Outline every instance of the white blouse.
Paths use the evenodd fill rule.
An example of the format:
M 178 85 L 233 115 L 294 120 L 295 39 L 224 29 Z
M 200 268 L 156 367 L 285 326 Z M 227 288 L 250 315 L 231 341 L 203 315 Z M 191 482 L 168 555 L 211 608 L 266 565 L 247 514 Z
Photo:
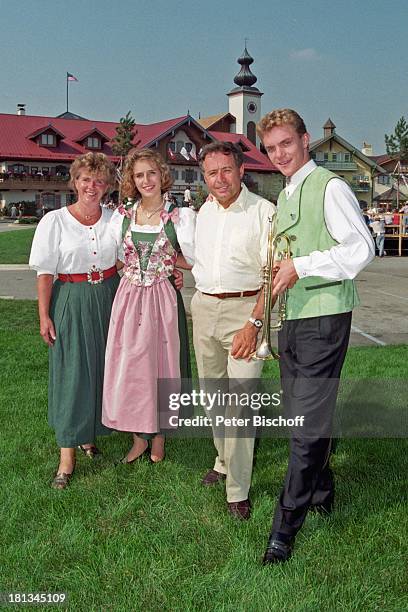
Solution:
M 89 272 L 93 266 L 105 270 L 114 266 L 117 259 L 117 247 L 115 237 L 112 233 L 110 222 L 113 212 L 103 207 L 101 217 L 95 224 L 88 226 L 82 224 L 68 211 L 67 206 L 47 213 L 38 224 L 33 240 L 29 262 L 30 268 L 35 269 L 38 275 L 43 274 L 75 274 Z
M 179 214 L 179 218 L 178 222 L 174 224 L 178 242 L 180 246 L 182 253 L 189 264 L 193 265 L 194 261 L 194 241 L 196 217 L 196 212 L 188 207 L 178 208 Z M 112 233 L 115 237 L 118 253 L 118 259 L 124 262 L 124 255 L 122 243 L 122 225 L 124 217 L 117 209 L 112 216 L 111 223 Z M 163 227 L 162 220 L 159 225 L 152 226 L 150 225 L 139 225 L 132 222 L 130 230 L 147 233 L 158 233 Z

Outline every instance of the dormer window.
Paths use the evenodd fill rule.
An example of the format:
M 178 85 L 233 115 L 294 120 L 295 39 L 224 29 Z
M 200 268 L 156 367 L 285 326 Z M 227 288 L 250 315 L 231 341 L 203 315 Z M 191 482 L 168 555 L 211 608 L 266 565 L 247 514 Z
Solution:
M 56 146 L 56 138 L 55 134 L 49 133 L 44 133 L 40 135 L 40 141 L 41 145 L 46 146 Z
M 101 147 L 101 142 L 100 138 L 91 136 L 87 138 L 87 148 L 98 149 L 102 148 Z

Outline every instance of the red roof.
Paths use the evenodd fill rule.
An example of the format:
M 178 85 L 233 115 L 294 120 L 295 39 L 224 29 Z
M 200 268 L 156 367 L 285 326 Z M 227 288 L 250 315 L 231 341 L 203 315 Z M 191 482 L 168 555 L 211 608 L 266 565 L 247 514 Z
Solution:
M 51 117 L 7 114 L 0 114 L 0 159 L 9 160 L 20 160 L 71 161 L 77 156 L 89 150 L 78 142 L 96 129 L 110 140 L 116 135 L 116 128 L 120 123 L 79 119 L 75 120 Z M 207 131 L 191 117 L 188 115 L 147 125 L 141 124 L 136 124 L 135 142 L 139 148 L 150 146 L 188 121 L 192 121 L 202 131 L 217 140 L 223 141 L 242 142 L 245 148 L 244 155 L 245 169 L 251 171 L 270 172 L 276 170 L 267 157 L 256 148 L 250 140 L 243 135 L 216 131 Z M 30 139 L 35 134 L 51 127 L 63 136 L 56 147 L 43 146 Z M 112 154 L 110 142 L 105 142 L 101 150 L 115 160 L 119 159 Z
M 55 161 L 71 161 L 77 156 L 87 151 L 77 140 L 96 128 L 110 140 L 115 136 L 118 123 L 97 121 L 61 119 L 52 117 L 32 116 L 20 116 L 12 114 L 0 114 L 0 159 L 25 159 Z M 146 146 L 180 123 L 186 117 L 183 117 L 148 125 L 137 124 L 136 141 L 140 140 L 139 147 Z M 41 131 L 51 126 L 64 137 L 56 148 L 42 146 L 29 139 L 34 133 Z M 112 157 L 112 151 L 109 143 L 105 143 L 102 151 Z
M 244 164 L 246 170 L 265 172 L 279 172 L 275 166 L 270 162 L 269 158 L 258 149 L 248 138 L 241 134 L 237 134 L 233 133 L 212 131 L 208 131 L 216 140 L 232 142 L 238 144 L 241 142 L 247 150 L 244 153 Z

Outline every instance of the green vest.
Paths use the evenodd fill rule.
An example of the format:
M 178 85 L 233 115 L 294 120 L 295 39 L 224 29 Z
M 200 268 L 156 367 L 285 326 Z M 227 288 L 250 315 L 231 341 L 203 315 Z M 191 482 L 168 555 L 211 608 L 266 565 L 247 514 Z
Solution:
M 308 256 L 312 251 L 325 251 L 338 244 L 331 236 L 327 229 L 324 217 L 324 196 L 327 184 L 333 178 L 339 178 L 335 174 L 321 167 L 317 167 L 305 179 L 288 199 L 283 189 L 278 198 L 277 226 L 277 234 L 286 234 L 294 239 L 291 244 L 292 257 Z M 350 311 L 360 303 L 354 281 L 348 280 L 337 281 L 317 276 L 308 276 L 297 281 L 293 288 L 287 291 L 286 316 L 287 320 L 300 319 L 319 316 L 338 314 Z M 284 246 L 283 240 L 277 247 Z

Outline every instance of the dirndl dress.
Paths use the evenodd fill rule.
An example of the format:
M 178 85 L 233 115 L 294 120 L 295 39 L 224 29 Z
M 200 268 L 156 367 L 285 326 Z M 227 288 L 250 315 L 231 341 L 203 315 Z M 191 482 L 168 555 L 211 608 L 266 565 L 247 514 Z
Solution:
M 121 431 L 154 434 L 161 431 L 162 421 L 160 417 L 161 408 L 159 404 L 158 382 L 161 378 L 176 381 L 180 389 L 180 378 L 191 379 L 191 373 L 186 316 L 181 296 L 172 283 L 172 276 L 179 249 L 175 230 L 171 219 L 164 223 L 153 233 L 131 231 L 131 221 L 125 218 L 124 223 L 128 225 L 124 232 L 124 272 L 113 305 L 106 352 L 102 422 L 108 427 Z
M 92 285 L 87 282 L 79 282 L 75 283 L 56 281 L 53 286 L 50 310 L 50 316 L 54 323 L 56 331 L 56 341 L 49 351 L 48 422 L 55 431 L 57 443 L 61 447 L 72 448 L 78 445 L 93 442 L 97 436 L 110 434 L 112 432 L 101 422 L 103 382 L 106 342 L 113 299 L 119 284 L 119 278 L 117 274 L 98 285 Z

